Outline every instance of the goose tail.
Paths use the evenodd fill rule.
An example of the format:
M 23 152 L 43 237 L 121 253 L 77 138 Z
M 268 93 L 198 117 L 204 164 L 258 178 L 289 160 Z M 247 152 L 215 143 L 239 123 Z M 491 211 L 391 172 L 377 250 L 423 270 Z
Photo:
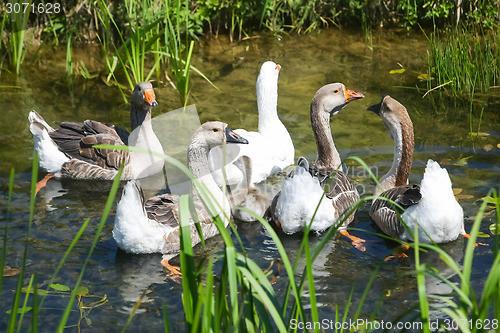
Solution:
M 54 129 L 35 111 L 31 111 L 29 114 L 28 119 L 30 123 L 30 130 L 34 137 L 34 148 L 38 153 L 40 166 L 48 172 L 55 174 L 59 173 L 62 167 L 62 165 L 70 160 L 68 156 L 61 151 L 59 149 L 55 142 L 50 137 L 49 133 L 54 132 Z

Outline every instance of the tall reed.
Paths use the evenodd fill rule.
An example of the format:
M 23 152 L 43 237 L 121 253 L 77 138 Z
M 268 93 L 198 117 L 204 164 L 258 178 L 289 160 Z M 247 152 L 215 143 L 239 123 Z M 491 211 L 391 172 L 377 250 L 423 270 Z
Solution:
M 430 55 L 428 59 L 429 74 L 428 79 L 430 89 L 442 88 L 450 95 L 456 97 L 465 97 L 471 100 L 475 89 L 477 92 L 486 92 L 491 88 L 489 87 L 498 85 L 500 77 L 500 54 L 496 51 L 498 49 L 494 34 L 490 32 L 484 32 L 481 28 L 454 28 L 447 30 L 447 34 L 442 34 L 436 31 L 427 36 L 430 50 Z M 435 79 L 435 88 L 432 87 L 432 79 Z
M 24 14 L 23 10 L 15 11 L 14 9 L 11 14 L 8 15 L 8 20 L 10 20 L 10 25 L 12 30 L 10 38 L 7 44 L 7 51 L 9 55 L 9 59 L 11 66 L 15 68 L 15 72 L 19 75 L 21 70 L 21 65 L 24 61 L 28 48 L 30 42 L 27 38 L 26 31 L 28 27 L 29 14 Z M 14 5 L 19 5 L 22 10 L 24 8 L 23 1 L 18 0 L 10 2 Z M 25 3 L 28 4 L 28 8 L 32 4 L 32 0 Z M 2 23 L 2 30 L 4 26 L 4 20 Z

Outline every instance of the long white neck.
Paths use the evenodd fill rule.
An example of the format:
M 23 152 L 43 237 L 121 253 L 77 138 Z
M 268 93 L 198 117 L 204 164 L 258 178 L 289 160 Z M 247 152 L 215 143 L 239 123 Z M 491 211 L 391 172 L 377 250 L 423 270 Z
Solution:
M 318 157 L 316 161 L 317 168 L 329 168 L 338 169 L 341 165 L 341 158 L 335 146 L 331 133 L 329 113 L 320 109 L 323 107 L 317 99 L 313 99 L 311 106 L 311 123 L 315 139 L 318 152 Z
M 188 151 L 188 167 L 194 175 L 207 190 L 211 200 L 212 205 L 215 207 L 215 211 L 212 211 L 210 215 L 214 217 L 219 215 L 226 225 L 228 224 L 231 212 L 229 202 L 224 194 L 217 185 L 210 172 L 208 165 L 208 155 L 209 151 L 208 146 L 204 143 L 204 139 L 198 140 L 195 135 L 191 141 Z M 206 196 L 198 194 L 202 192 L 193 188 L 192 190 L 192 194 L 195 199 L 204 198 Z
M 277 84 L 277 80 L 272 79 L 270 80 L 259 76 L 256 86 L 257 96 L 257 103 L 259 116 L 258 129 L 259 133 L 264 136 L 279 128 L 284 126 L 279 119 L 277 113 L 278 88 Z
M 159 153 L 163 153 L 163 149 L 159 140 L 153 130 L 151 117 L 150 106 L 148 111 L 144 110 L 139 107 L 132 104 L 131 111 L 132 132 L 129 136 L 128 141 L 129 146 L 132 146 Z M 164 163 L 163 158 L 150 154 L 131 152 L 130 155 L 130 165 L 133 178 L 143 178 L 158 173 L 162 168 Z

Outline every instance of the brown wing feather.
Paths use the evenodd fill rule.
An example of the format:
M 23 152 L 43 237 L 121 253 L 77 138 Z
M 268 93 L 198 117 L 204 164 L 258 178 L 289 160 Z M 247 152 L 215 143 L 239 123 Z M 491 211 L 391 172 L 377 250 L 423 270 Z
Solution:
M 60 128 L 50 133 L 51 137 L 58 146 L 61 151 L 74 159 L 77 159 L 104 169 L 109 169 L 117 171 L 123 163 L 127 164 L 130 158 L 129 151 L 92 148 L 95 145 L 113 145 L 122 146 L 126 144 L 121 138 L 124 138 L 127 132 L 122 129 L 118 129 L 113 125 L 106 125 L 96 121 L 91 120 L 87 120 L 82 123 L 74 122 L 59 122 Z M 72 164 L 66 165 L 64 169 L 66 174 L 72 177 L 79 178 L 84 176 L 82 170 L 72 171 L 71 166 L 82 168 L 84 164 L 73 162 Z M 92 173 L 96 173 L 96 170 L 91 170 Z
M 349 177 L 348 175 L 341 171 L 337 171 L 330 185 L 326 184 L 323 186 L 329 186 L 329 190 L 326 194 L 327 197 L 331 199 L 333 204 L 336 208 L 336 214 L 335 218 L 343 218 L 343 214 L 349 212 L 351 205 L 361 198 L 360 197 L 358 192 L 353 181 Z M 353 221 L 354 217 L 354 212 L 344 221 L 342 226 L 345 227 Z
M 375 199 L 372 203 L 369 213 L 371 218 L 384 233 L 394 238 L 400 238 L 403 234 L 405 230 L 403 225 L 397 215 L 396 211 L 401 214 L 409 207 L 420 202 L 421 198 L 420 187 L 414 183 L 410 185 L 405 185 L 394 188 L 384 192 L 380 195 L 399 204 L 404 209 L 400 209 L 389 202 L 385 200 Z
M 318 168 L 315 164 L 311 164 L 309 168 L 309 172 L 318 179 L 322 188 L 329 186 L 326 195 L 327 198 L 332 199 L 332 203 L 337 209 L 335 219 L 343 218 L 341 215 L 348 211 L 351 205 L 361 198 L 360 197 L 353 181 L 349 177 L 348 175 L 341 171 L 331 168 Z M 345 227 L 353 221 L 354 217 L 354 211 L 344 222 L 342 226 Z M 332 176 L 334 180 L 331 180 Z
M 156 196 L 152 197 L 146 201 L 144 205 L 146 213 L 149 219 L 150 219 L 169 226 L 169 227 L 176 228 L 178 227 L 178 211 L 179 197 L 175 195 L 169 194 L 163 194 Z
M 171 194 L 163 194 L 150 198 L 145 202 L 144 207 L 148 217 L 150 219 L 168 226 L 174 229 L 169 235 L 164 237 L 165 243 L 162 250 L 163 254 L 178 253 L 180 249 L 179 236 L 179 213 L 178 209 L 179 201 L 179 197 Z M 218 233 L 218 229 L 206 212 L 201 203 L 197 202 L 195 206 L 204 239 L 208 239 Z M 191 245 L 194 246 L 201 242 L 196 226 L 191 217 L 190 222 Z

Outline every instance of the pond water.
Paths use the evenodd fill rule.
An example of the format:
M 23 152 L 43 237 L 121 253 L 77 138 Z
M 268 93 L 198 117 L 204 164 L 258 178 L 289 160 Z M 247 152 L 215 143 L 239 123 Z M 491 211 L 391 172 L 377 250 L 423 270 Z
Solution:
M 498 89 L 483 95 L 476 95 L 472 110 L 468 102 L 453 102 L 434 93 L 422 98 L 427 86 L 417 76 L 427 72 L 427 45 L 424 36 L 384 32 L 376 33 L 370 42 L 361 34 L 332 29 L 317 35 L 277 37 L 263 36 L 231 44 L 225 38 L 200 40 L 192 62 L 221 90 L 216 90 L 193 73 L 192 97 L 201 121 L 223 120 L 233 128 L 257 129 L 255 81 L 262 63 L 270 59 L 280 64 L 278 112 L 294 141 L 297 155 L 314 161 L 316 149 L 309 119 L 309 104 L 317 89 L 326 83 L 343 82 L 347 88 L 364 93 L 365 98 L 352 103 L 332 119 L 332 134 L 344 160 L 365 194 L 371 194 L 374 186 L 355 162 L 345 157 L 360 156 L 380 177 L 388 170 L 392 161 L 393 142 L 379 118 L 366 110 L 367 106 L 378 103 L 383 95 L 389 94 L 405 105 L 414 123 L 416 148 L 410 181 L 420 183 L 427 159 L 432 158 L 447 168 L 454 186 L 466 196 L 459 201 L 464 209 L 466 231 L 470 230 L 482 199 L 492 187 L 498 189 L 500 173 L 500 94 Z M 106 86 L 100 78 L 89 80 L 75 78 L 72 85 L 67 84 L 64 65 L 65 51 L 49 54 L 27 69 L 18 78 L 3 71 L 0 92 L 0 106 L 3 116 L 0 126 L 0 197 L 2 220 L 1 235 L 9 222 L 6 264 L 13 268 L 21 266 L 29 218 L 29 195 L 33 140 L 27 121 L 28 111 L 35 109 L 48 121 L 93 119 L 129 128 L 129 108 L 116 88 Z M 315 280 L 321 319 L 334 320 L 337 305 L 342 315 L 352 289 L 353 312 L 370 277 L 380 267 L 366 300 L 361 316 L 367 318 L 377 306 L 377 320 L 410 322 L 419 309 L 416 280 L 407 274 L 413 269 L 413 258 L 383 262 L 384 258 L 392 253 L 396 245 L 370 233 L 376 231 L 368 216 L 369 205 L 365 205 L 357 213 L 355 235 L 367 239 L 366 252 L 357 251 L 344 238 L 338 237 L 328 243 L 314 264 Z M 139 308 L 129 327 L 133 330 L 151 331 L 163 328 L 162 307 L 166 306 L 171 330 L 184 330 L 181 298 L 182 286 L 167 278 L 159 263 L 161 255 L 129 255 L 119 251 L 112 237 L 113 218 L 112 214 L 108 219 L 82 282 L 95 297 L 87 297 L 87 303 L 107 297 L 108 302 L 92 310 L 81 324 L 85 331 L 113 331 L 124 326 L 139 296 L 145 295 Z M 39 285 L 45 287 L 67 248 L 86 218 L 90 218 L 90 225 L 62 268 L 56 283 L 74 286 L 93 240 L 111 183 L 51 180 L 36 199 L 32 235 L 29 241 L 25 282 L 27 287 L 31 273 L 37 273 Z M 260 224 L 236 223 L 247 252 L 263 269 L 279 256 L 275 245 Z M 476 247 L 472 275 L 472 287 L 480 293 L 493 259 L 494 237 L 480 239 L 488 245 Z M 68 299 L 62 296 L 49 296 L 41 313 L 41 331 L 54 331 Z M 179 97 L 167 82 L 157 82 L 155 90 L 159 106 L 152 115 L 157 116 L 179 107 Z M 0 315 L 0 331 L 6 328 L 8 316 L 5 312 L 10 306 L 17 282 L 16 276 L 3 279 Z M 84 60 L 91 73 L 103 68 L 99 48 L 86 46 L 74 50 L 74 61 Z M 459 264 L 463 260 L 465 241 L 459 240 L 442 246 Z M 292 261 L 300 244 L 301 236 L 279 235 Z M 222 239 L 215 237 L 206 249 L 198 249 L 197 261 L 222 250 Z M 422 260 L 432 264 L 453 281 L 459 281 L 434 254 L 425 254 Z M 12 167 L 16 172 L 11 215 L 6 217 L 9 172 Z M 493 212 L 483 218 L 480 231 L 491 236 L 489 226 L 497 219 Z M 286 290 L 287 282 L 284 272 L 273 286 L 280 295 Z M 451 291 L 441 284 L 429 281 L 428 290 L 445 293 Z M 484 136 L 470 137 L 470 130 L 477 131 L 481 112 L 484 107 L 480 129 Z M 76 305 L 69 322 L 72 326 L 78 324 L 79 314 Z M 391 70 L 405 68 L 402 74 L 389 74 Z M 435 312 L 433 318 L 441 318 L 443 313 Z M 321 238 L 313 235 L 311 243 Z

